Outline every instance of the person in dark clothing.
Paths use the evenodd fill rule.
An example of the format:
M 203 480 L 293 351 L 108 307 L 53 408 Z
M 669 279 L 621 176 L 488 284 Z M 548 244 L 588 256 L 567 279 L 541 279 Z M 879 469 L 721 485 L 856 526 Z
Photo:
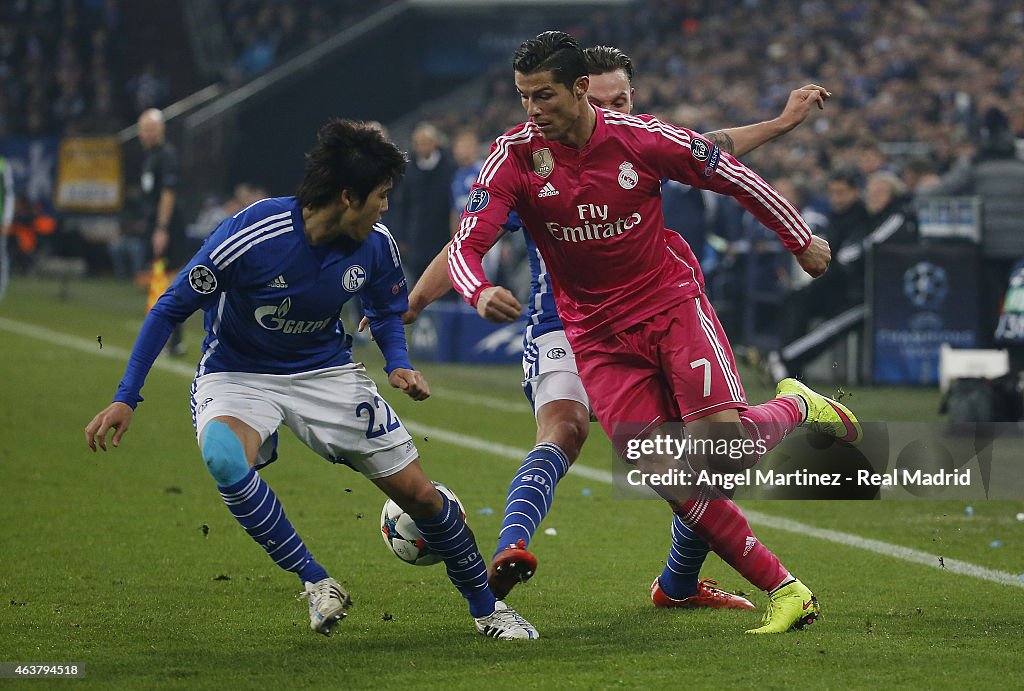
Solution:
M 919 193 L 924 196 L 975 195 L 981 199 L 982 211 L 983 253 L 985 268 L 982 289 L 983 296 L 981 334 L 990 340 L 995 331 L 999 316 L 999 309 L 1014 262 L 1024 255 L 1024 233 L 1021 228 L 1024 214 L 1024 161 L 1016 157 L 1014 137 L 1007 116 L 997 108 L 989 108 L 982 117 L 978 148 L 975 156 L 963 159 L 933 185 L 920 189 Z
M 812 288 L 808 286 L 792 291 L 785 301 L 785 322 L 786 329 L 783 347 L 769 354 L 768 363 L 772 376 L 797 374 L 816 357 L 855 329 L 861 328 L 867 313 L 865 302 L 865 258 L 869 247 L 886 242 L 915 238 L 905 184 L 893 173 L 883 170 L 874 173 L 867 179 L 865 199 L 861 198 L 854 171 L 839 170 L 832 174 L 829 184 L 829 196 L 832 207 L 829 226 L 823 233 L 835 249 L 832 265 L 825 276 L 833 276 L 826 285 L 819 279 Z M 808 327 L 815 316 L 825 319 L 812 330 Z
M 150 234 L 151 258 L 155 266 L 171 268 L 183 263 L 184 238 L 176 211 L 177 205 L 177 188 L 179 180 L 179 161 L 176 148 L 166 140 L 166 129 L 162 112 L 154 107 L 143 112 L 138 119 L 138 133 L 143 155 L 138 182 L 140 192 L 139 205 L 144 226 Z M 176 356 L 184 355 L 183 328 L 179 325 L 174 331 L 168 344 L 168 352 Z
M 412 136 L 412 159 L 404 179 L 398 189 L 397 218 L 392 224 L 398 229 L 397 236 L 408 280 L 413 283 L 421 275 L 435 255 L 438 247 L 445 245 L 450 239 L 450 190 L 456 167 L 449 155 L 441 149 L 439 131 L 432 124 L 424 122 L 415 127 Z

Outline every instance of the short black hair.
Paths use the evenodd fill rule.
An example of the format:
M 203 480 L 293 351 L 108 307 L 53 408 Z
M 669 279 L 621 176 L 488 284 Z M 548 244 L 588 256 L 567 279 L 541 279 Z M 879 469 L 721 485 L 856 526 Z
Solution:
M 626 53 L 615 47 L 599 45 L 585 49 L 584 52 L 588 67 L 589 74 L 605 74 L 621 69 L 625 72 L 627 79 L 631 84 L 634 74 L 632 60 Z
M 840 182 L 852 187 L 860 189 L 861 177 L 859 171 L 855 168 L 851 166 L 841 166 L 832 170 L 828 177 L 828 182 Z
M 534 38 L 523 42 L 515 52 L 513 58 L 513 67 L 515 71 L 525 75 L 543 71 L 551 71 L 556 83 L 564 84 L 570 91 L 579 77 L 590 75 L 586 58 L 578 42 L 569 34 L 559 31 L 546 31 Z
M 296 194 L 300 207 L 316 210 L 327 206 L 344 189 L 349 189 L 360 202 L 364 202 L 372 191 L 386 182 L 396 183 L 405 172 L 406 160 L 404 154 L 371 123 L 341 119 L 332 119 L 319 129 L 317 143 L 305 156 L 305 172 Z

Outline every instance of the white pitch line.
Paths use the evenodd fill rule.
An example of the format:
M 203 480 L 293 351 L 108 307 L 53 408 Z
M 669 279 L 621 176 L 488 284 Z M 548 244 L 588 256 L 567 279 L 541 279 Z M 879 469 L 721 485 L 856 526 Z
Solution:
M 431 395 L 441 398 L 457 400 L 465 404 L 478 405 L 508 413 L 508 412 L 533 416 L 533 412 L 525 399 L 520 402 L 514 402 L 504 399 L 479 394 L 439 387 L 431 385 L 430 389 Z
M 1014 587 L 1024 588 L 1024 580 L 1014 574 L 997 570 L 946 557 L 940 566 L 938 555 L 918 550 L 838 531 L 820 528 L 789 519 L 774 516 L 757 511 L 745 510 L 745 514 L 751 522 L 770 528 L 823 540 L 868 551 L 899 560 Z M 0 317 L 0 330 L 99 356 L 126 361 L 130 353 L 122 348 L 106 346 L 101 349 L 98 343 L 30 324 Z M 440 428 L 405 420 L 407 428 L 413 433 L 469 449 L 518 461 L 527 456 L 528 450 L 501 444 Z M 613 473 L 575 463 L 569 471 L 582 477 L 610 485 L 613 481 Z M 154 363 L 154 368 L 193 378 L 195 370 L 181 363 L 160 358 Z
M 743 510 L 750 521 L 767 527 L 804 535 L 873 552 L 905 561 L 973 577 L 1005 585 L 1024 588 L 1024 580 L 1016 575 L 949 558 L 943 558 L 940 564 L 938 555 L 838 531 L 819 528 L 792 520 L 774 516 L 755 511 Z

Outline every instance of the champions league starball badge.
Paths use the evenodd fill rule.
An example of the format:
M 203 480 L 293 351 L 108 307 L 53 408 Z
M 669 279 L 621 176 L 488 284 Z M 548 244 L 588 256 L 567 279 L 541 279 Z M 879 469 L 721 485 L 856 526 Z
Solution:
M 188 276 L 189 284 L 196 292 L 204 295 L 213 293 L 217 288 L 218 283 L 215 274 L 208 267 L 201 265 L 197 265 L 191 269 Z

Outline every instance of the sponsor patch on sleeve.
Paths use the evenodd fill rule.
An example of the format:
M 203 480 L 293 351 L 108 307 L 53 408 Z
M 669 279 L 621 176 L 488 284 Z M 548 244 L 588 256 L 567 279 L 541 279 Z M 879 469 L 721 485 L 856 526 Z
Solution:
M 490 196 L 486 189 L 480 188 L 474 188 L 470 194 L 465 209 L 467 213 L 477 213 L 486 208 L 490 200 Z
M 711 150 L 703 173 L 704 176 L 709 178 L 713 176 L 720 160 L 721 150 L 717 145 L 714 145 Z

